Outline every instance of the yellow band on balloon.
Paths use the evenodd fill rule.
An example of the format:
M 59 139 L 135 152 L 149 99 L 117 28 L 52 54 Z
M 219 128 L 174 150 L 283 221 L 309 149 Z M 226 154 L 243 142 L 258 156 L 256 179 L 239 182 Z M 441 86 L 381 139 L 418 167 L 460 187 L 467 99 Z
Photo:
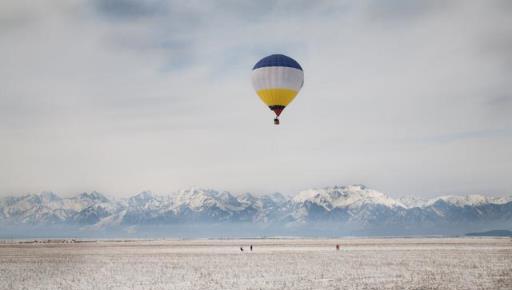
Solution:
M 298 92 L 293 90 L 282 88 L 274 88 L 272 89 L 264 89 L 257 91 L 258 95 L 264 103 L 268 106 L 273 106 L 277 105 L 286 106 L 294 99 Z

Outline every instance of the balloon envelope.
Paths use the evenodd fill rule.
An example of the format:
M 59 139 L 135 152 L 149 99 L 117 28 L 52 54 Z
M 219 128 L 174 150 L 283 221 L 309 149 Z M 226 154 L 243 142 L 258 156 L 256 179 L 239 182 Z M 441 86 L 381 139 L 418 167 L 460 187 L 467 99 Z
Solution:
M 284 109 L 296 96 L 302 87 L 304 80 L 304 74 L 302 68 L 297 61 L 287 56 L 280 54 L 274 54 L 264 58 L 257 62 L 253 69 L 252 78 L 252 82 L 257 94 L 260 98 L 278 117 Z

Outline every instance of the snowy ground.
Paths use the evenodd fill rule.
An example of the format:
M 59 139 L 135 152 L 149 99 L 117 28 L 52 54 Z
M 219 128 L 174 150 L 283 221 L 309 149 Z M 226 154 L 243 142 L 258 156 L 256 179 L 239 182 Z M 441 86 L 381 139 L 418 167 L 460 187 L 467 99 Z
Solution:
M 28 244 L 0 243 L 0 289 L 241 289 L 512 289 L 512 241 L 507 238 L 448 238 L 402 239 L 390 239 L 289 240 L 202 240 L 180 241 L 139 241 L 123 242 L 105 241 L 69 244 Z M 335 243 L 341 243 L 341 251 L 335 251 Z M 248 244 L 254 244 L 254 252 L 248 251 Z M 240 252 L 239 246 L 244 246 L 245 252 Z

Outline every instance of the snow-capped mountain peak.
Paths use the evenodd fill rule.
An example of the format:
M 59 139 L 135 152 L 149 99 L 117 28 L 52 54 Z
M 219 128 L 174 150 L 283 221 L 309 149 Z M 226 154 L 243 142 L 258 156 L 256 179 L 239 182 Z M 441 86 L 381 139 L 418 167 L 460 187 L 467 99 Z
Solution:
M 38 195 L 41 199 L 42 201 L 47 202 L 51 202 L 61 200 L 61 198 L 53 192 L 43 191 Z
M 79 195 L 79 199 L 84 200 L 96 202 L 96 201 L 103 202 L 108 202 L 109 200 L 106 196 L 101 193 L 94 191 L 90 193 L 84 192 Z
M 342 186 L 328 187 L 320 189 L 312 189 L 299 192 L 292 200 L 296 203 L 312 202 L 321 205 L 326 208 L 339 208 L 359 206 L 366 204 L 377 204 L 389 207 L 397 207 L 395 206 L 405 207 L 403 204 L 389 197 L 383 193 L 373 190 L 361 185 L 353 185 L 349 186 Z
M 481 195 L 475 194 L 470 195 L 462 196 L 449 195 L 435 198 L 428 201 L 424 206 L 430 206 L 440 201 L 446 202 L 447 203 L 458 207 L 471 206 L 476 206 L 484 204 L 503 204 L 511 201 L 511 199 L 506 197 L 489 197 Z
M 217 191 L 210 189 L 194 188 L 189 189 L 181 190 L 176 194 L 174 200 L 177 206 L 187 206 L 191 208 L 197 209 L 202 207 L 206 205 L 211 205 L 215 204 L 215 197 L 219 194 Z
M 129 202 L 138 203 L 145 203 L 151 200 L 156 198 L 155 194 L 149 191 L 143 191 L 129 198 Z

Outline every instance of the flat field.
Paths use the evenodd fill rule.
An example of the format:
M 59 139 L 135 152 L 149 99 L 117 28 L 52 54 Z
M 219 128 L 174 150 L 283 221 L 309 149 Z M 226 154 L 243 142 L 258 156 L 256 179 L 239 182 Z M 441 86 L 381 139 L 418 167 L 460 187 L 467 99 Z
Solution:
M 473 289 L 512 289 L 512 241 L 508 238 L 388 238 L 384 239 L 335 239 L 328 240 L 282 239 L 238 240 L 168 240 L 146 241 L 92 241 L 80 243 L 19 243 L 9 242 L 0 244 L 0 289 L 238 289 Z M 334 247 L 338 242 L 342 246 L 338 252 Z M 248 250 L 250 244 L 254 245 L 254 251 Z M 242 245 L 245 251 L 240 251 Z

